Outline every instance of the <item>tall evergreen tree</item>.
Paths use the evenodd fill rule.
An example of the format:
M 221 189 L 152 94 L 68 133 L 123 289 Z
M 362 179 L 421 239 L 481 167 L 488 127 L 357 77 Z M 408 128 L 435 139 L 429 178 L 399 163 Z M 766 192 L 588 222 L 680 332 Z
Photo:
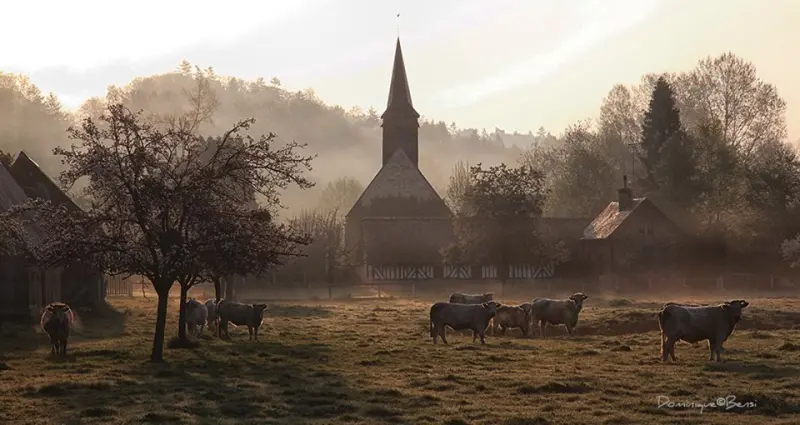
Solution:
M 653 90 L 648 109 L 644 113 L 644 119 L 642 125 L 642 133 L 641 144 L 643 157 L 642 161 L 645 166 L 647 179 L 650 186 L 657 186 L 655 175 L 661 161 L 662 153 L 662 148 L 668 140 L 681 130 L 680 114 L 675 102 L 673 89 L 662 75 L 657 81 Z
M 646 187 L 651 190 L 659 188 L 673 203 L 687 205 L 696 199 L 700 190 L 697 179 L 698 175 L 697 161 L 694 156 L 692 140 L 682 127 L 680 117 L 680 112 L 676 105 L 674 91 L 664 77 L 660 77 L 656 82 L 648 108 L 645 112 L 642 127 L 642 160 L 646 173 Z

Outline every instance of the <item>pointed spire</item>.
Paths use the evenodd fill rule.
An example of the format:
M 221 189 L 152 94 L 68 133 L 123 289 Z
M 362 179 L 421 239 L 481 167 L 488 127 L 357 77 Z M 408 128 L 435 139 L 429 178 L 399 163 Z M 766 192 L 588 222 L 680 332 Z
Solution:
M 389 93 L 387 108 L 381 118 L 384 118 L 391 110 L 391 114 L 410 115 L 419 118 L 419 114 L 415 110 L 413 106 L 405 67 L 402 52 L 399 36 L 397 41 Z

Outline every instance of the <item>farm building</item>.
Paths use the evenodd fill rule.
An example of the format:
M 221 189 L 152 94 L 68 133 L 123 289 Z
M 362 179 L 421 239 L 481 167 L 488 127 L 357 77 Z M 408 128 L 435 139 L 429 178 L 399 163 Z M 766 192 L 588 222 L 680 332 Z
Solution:
M 105 299 L 105 287 L 102 273 L 88 269 L 78 264 L 63 268 L 42 269 L 34 263 L 26 262 L 20 256 L 3 260 L 2 279 L 0 283 L 0 301 L 3 311 L 10 315 L 38 314 L 41 308 L 53 301 L 62 301 L 77 307 L 88 306 Z M 21 152 L 9 168 L 3 165 L 0 171 L 0 184 L 2 191 L 0 206 L 4 211 L 15 205 L 23 203 L 29 198 L 37 198 L 47 200 L 75 211 L 81 210 L 40 168 L 27 154 Z M 35 223 L 29 223 L 24 226 L 30 247 L 43 241 L 42 229 Z
M 399 38 L 396 47 L 387 108 L 381 117 L 383 121 L 382 166 L 346 216 L 345 231 L 345 242 L 357 263 L 364 264 L 360 278 L 369 280 L 431 279 L 441 267 L 440 250 L 452 240 L 453 235 L 450 211 L 442 199 L 418 168 L 418 148 L 419 115 L 413 107 Z
M 25 255 L 20 254 L 12 256 L 4 256 L 0 262 L 0 314 L 7 317 L 22 317 L 37 313 L 47 303 L 60 300 L 60 274 L 58 270 L 45 270 L 37 266 L 34 261 L 29 260 Z M 0 163 L 0 207 L 4 212 L 16 205 L 23 204 L 28 200 L 24 191 L 18 184 L 5 164 Z M 24 252 L 42 242 L 43 238 L 42 229 L 34 223 L 26 223 L 23 227 L 24 235 L 21 235 L 25 246 L 15 247 Z
M 685 240 L 684 231 L 676 224 L 654 203 L 646 197 L 634 198 L 632 190 L 627 186 L 627 177 L 624 177 L 623 187 L 618 190 L 618 201 L 610 203 L 585 229 L 581 241 L 584 260 L 598 273 L 610 273 L 631 270 L 639 267 L 651 270 L 674 265 L 679 260 L 680 246 Z

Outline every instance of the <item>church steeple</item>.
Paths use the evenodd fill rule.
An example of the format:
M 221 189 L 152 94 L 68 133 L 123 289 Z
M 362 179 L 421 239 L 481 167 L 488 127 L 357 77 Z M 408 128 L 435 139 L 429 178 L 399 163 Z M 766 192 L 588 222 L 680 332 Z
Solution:
M 381 115 L 383 132 L 383 166 L 387 163 L 397 149 L 402 149 L 414 165 L 418 168 L 418 133 L 419 125 L 418 121 L 419 115 L 413 106 L 399 38 L 397 40 L 392 74 L 386 111 Z

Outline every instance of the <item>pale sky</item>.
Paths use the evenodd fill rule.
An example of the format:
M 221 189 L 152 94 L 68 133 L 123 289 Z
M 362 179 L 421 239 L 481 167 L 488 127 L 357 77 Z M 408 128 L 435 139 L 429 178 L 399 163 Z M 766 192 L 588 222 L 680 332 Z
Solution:
M 800 139 L 800 55 L 795 54 L 800 37 L 800 0 L 503 0 L 286 0 L 226 1 L 144 0 L 129 2 L 101 0 L 5 1 L 2 7 L 3 20 L 0 31 L 0 71 L 27 73 L 44 92 L 54 91 L 68 107 L 77 107 L 86 97 L 103 95 L 108 84 L 124 85 L 134 77 L 172 71 L 183 58 L 202 67 L 212 66 L 219 74 L 249 79 L 278 77 L 290 90 L 312 87 L 323 101 L 344 106 L 385 108 L 398 23 L 415 108 L 421 115 L 467 127 L 528 131 L 543 126 L 555 134 L 579 120 L 598 116 L 600 101 L 615 83 L 635 84 L 644 73 L 689 70 L 703 57 L 730 51 L 756 64 L 761 78 L 775 85 L 788 104 L 789 139 Z

